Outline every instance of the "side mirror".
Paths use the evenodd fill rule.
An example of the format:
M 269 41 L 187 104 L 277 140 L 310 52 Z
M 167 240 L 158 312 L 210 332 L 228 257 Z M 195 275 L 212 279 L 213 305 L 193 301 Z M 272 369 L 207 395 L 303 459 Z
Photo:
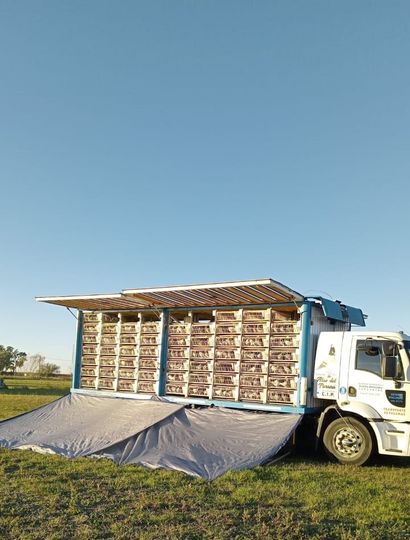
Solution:
M 393 356 L 386 356 L 384 360 L 384 378 L 397 379 L 399 376 L 399 363 L 398 365 L 397 357 Z

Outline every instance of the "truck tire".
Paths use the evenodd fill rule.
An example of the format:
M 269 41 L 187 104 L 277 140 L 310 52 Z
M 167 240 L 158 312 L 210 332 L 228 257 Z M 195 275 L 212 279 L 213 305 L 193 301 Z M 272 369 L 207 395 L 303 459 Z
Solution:
M 369 430 L 362 422 L 353 417 L 343 417 L 335 420 L 329 424 L 325 431 L 323 438 L 324 447 L 329 456 L 343 464 L 346 464 L 359 466 L 365 464 L 371 457 L 374 451 L 374 446 L 373 439 Z

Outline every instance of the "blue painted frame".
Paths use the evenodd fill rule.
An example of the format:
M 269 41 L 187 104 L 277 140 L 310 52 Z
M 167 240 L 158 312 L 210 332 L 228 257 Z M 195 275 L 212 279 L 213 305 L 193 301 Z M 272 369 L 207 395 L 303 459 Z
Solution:
M 84 316 L 82 310 L 78 310 L 77 320 L 76 343 L 75 352 L 73 361 L 72 380 L 72 389 L 79 389 L 80 385 L 81 365 L 82 350 L 83 332 L 83 324 Z

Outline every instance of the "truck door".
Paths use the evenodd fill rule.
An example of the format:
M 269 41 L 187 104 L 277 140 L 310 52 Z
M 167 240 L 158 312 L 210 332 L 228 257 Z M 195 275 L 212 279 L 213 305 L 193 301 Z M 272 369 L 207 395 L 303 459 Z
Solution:
M 348 400 L 352 405 L 357 404 L 358 408 L 357 412 L 360 413 L 360 404 L 370 405 L 384 420 L 399 421 L 404 421 L 410 410 L 410 404 L 406 402 L 406 392 L 396 380 L 404 380 L 403 366 L 398 345 L 395 341 L 386 339 L 361 336 L 353 339 L 350 357 L 350 367 L 348 377 L 348 386 L 347 390 Z M 394 357 L 398 367 L 394 380 L 388 366 L 394 363 Z

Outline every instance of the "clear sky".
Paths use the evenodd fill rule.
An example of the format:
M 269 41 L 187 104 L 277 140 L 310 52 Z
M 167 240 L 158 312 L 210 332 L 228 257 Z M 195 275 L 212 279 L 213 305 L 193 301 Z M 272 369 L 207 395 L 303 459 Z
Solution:
M 0 1 L 0 182 L 1 186 L 0 343 L 43 355 L 67 368 L 71 362 L 76 320 L 63 308 L 35 303 L 34 296 L 110 292 L 146 286 L 272 277 L 305 294 L 325 293 L 366 311 L 370 328 L 410 330 L 409 292 L 410 96 L 410 1 L 334 1 L 210 0 L 204 1 L 4 0 Z

